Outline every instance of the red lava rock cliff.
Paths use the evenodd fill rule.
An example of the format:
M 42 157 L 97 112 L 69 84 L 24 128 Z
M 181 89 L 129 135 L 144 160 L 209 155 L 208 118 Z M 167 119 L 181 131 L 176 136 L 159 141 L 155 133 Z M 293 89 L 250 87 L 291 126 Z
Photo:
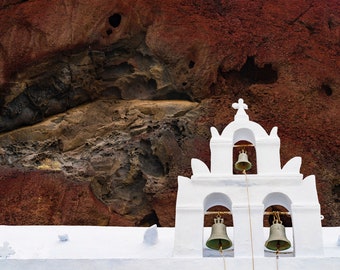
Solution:
M 324 221 L 322 225 L 339 226 L 340 200 L 339 155 L 340 23 L 340 2 L 336 0 L 321 1 L 315 0 L 271 1 L 177 0 L 161 1 L 137 0 L 115 1 L 74 1 L 51 0 L 24 1 L 6 0 L 0 4 L 0 201 L 1 208 L 0 224 L 71 224 L 147 226 L 155 223 L 161 226 L 174 226 L 177 175 L 191 176 L 190 160 L 197 157 L 209 164 L 209 151 L 210 127 L 215 126 L 220 132 L 233 118 L 234 112 L 230 105 L 242 97 L 248 105 L 250 119 L 260 124 L 269 132 L 273 126 L 278 126 L 281 148 L 282 165 L 293 156 L 301 156 L 303 162 L 301 172 L 306 176 L 315 173 Z

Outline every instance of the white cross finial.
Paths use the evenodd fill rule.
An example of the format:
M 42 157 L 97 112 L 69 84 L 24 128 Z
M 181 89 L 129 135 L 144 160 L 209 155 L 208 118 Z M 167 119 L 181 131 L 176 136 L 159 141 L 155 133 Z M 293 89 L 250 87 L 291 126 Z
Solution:
M 238 110 L 234 118 L 235 120 L 240 119 L 250 120 L 249 119 L 249 118 L 245 111 L 245 109 L 248 109 L 248 105 L 244 103 L 243 99 L 241 97 L 238 101 L 238 103 L 233 103 L 232 106 L 233 108 Z

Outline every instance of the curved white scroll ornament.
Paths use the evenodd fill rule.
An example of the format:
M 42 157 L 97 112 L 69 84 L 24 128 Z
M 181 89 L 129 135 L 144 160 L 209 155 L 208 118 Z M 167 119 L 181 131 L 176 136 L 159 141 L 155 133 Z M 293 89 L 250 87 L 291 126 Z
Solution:
M 287 173 L 300 173 L 300 170 L 302 161 L 301 157 L 295 157 L 291 159 L 283 166 L 282 171 L 282 172 Z
M 270 133 L 270 137 L 278 137 L 277 133 L 278 131 L 278 127 L 274 126 L 271 131 Z
M 212 138 L 216 137 L 219 137 L 220 135 L 218 131 L 215 127 L 211 127 L 210 129 L 212 137 Z
M 210 171 L 206 164 L 202 161 L 198 159 L 194 158 L 192 159 L 191 160 L 191 164 L 193 175 L 203 175 L 210 174 Z

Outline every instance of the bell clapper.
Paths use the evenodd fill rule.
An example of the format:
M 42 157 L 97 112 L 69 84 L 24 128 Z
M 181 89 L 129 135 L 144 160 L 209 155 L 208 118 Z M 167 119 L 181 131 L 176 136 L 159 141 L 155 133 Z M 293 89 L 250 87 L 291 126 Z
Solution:
M 276 253 L 278 254 L 280 250 L 280 242 L 278 239 L 277 243 L 276 247 L 277 247 Z
M 277 241 L 277 244 L 276 255 L 277 260 L 279 258 L 280 246 L 280 241 Z
M 279 261 L 280 244 L 280 242 L 278 239 L 277 243 L 276 248 L 277 246 L 276 253 L 276 270 L 279 270 L 278 259 Z
M 276 246 L 277 250 L 276 248 L 276 270 L 278 270 L 278 263 L 280 248 L 280 242 L 278 239 Z M 274 215 L 274 218 L 276 214 L 277 214 L 277 215 L 280 220 L 279 214 L 277 213 L 276 212 Z

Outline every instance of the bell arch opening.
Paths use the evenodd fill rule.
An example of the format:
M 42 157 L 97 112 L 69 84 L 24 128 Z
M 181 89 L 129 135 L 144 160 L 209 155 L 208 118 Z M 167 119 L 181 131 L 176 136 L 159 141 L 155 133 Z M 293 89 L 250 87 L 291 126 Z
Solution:
M 284 207 L 289 211 L 291 211 L 291 206 L 292 202 L 290 198 L 285 194 L 281 192 L 271 192 L 273 193 L 269 193 L 263 200 L 263 204 L 265 209 L 273 205 L 280 205 Z

